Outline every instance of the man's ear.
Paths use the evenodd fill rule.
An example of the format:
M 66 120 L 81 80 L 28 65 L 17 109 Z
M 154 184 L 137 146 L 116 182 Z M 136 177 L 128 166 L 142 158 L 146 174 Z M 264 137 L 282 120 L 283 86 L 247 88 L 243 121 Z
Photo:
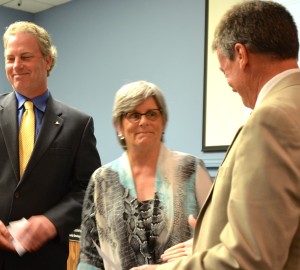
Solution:
M 241 69 L 244 69 L 245 67 L 248 63 L 248 51 L 244 44 L 238 43 L 236 43 L 234 47 L 236 60 L 239 62 L 239 65 Z
M 51 57 L 50 55 L 45 58 L 47 65 L 47 71 L 49 72 L 50 69 L 53 61 L 52 55 Z

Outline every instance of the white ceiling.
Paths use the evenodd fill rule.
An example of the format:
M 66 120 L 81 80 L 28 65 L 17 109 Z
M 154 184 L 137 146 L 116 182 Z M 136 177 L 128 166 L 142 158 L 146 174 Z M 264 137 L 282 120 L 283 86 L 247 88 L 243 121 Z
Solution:
M 70 0 L 0 0 L 0 6 L 28 12 L 33 13 L 37 13 L 53 7 L 59 5 L 72 1 Z

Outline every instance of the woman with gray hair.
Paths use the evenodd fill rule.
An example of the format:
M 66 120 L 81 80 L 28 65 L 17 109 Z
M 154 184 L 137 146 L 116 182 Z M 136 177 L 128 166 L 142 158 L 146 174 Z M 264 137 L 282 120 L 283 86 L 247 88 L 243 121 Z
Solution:
M 162 262 L 161 256 L 166 249 L 192 238 L 193 230 L 188 221 L 190 215 L 197 216 L 211 186 L 211 180 L 204 165 L 203 161 L 189 154 L 172 151 L 164 145 L 163 138 L 168 118 L 167 107 L 161 90 L 154 84 L 144 81 L 138 81 L 123 86 L 116 94 L 113 110 L 113 122 L 117 132 L 118 139 L 125 152 L 117 159 L 97 169 L 92 176 L 86 195 L 84 204 L 82 226 L 80 261 L 77 269 L 129 269 L 135 266 Z M 187 248 L 186 244 L 180 244 L 174 252 L 174 258 L 187 255 Z

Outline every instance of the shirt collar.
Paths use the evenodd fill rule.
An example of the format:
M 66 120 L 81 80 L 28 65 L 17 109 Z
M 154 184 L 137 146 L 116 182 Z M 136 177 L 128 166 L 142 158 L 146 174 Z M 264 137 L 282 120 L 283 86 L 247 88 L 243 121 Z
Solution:
M 18 103 L 18 109 L 21 109 L 24 104 L 27 100 L 31 100 L 34 104 L 34 106 L 40 110 L 40 111 L 45 112 L 47 102 L 49 95 L 49 91 L 47 90 L 43 95 L 36 97 L 32 99 L 29 99 L 19 93 L 15 91 L 15 93 Z
M 300 72 L 299 68 L 293 68 L 295 69 L 290 69 L 280 73 L 275 76 L 265 84 L 259 93 L 255 106 L 255 108 L 257 108 L 265 97 L 271 90 L 275 84 L 284 78 L 291 74 L 295 73 Z

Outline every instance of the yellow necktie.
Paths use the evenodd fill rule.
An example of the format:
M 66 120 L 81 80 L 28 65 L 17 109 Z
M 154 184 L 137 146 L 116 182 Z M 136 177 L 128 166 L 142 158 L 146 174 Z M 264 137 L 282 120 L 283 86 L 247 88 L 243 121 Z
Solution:
M 28 162 L 32 152 L 34 145 L 35 122 L 35 120 L 33 107 L 33 103 L 30 101 L 26 101 L 24 104 L 25 110 L 22 117 L 20 125 L 19 138 L 19 148 L 20 170 L 20 176 L 22 177 L 23 174 Z

